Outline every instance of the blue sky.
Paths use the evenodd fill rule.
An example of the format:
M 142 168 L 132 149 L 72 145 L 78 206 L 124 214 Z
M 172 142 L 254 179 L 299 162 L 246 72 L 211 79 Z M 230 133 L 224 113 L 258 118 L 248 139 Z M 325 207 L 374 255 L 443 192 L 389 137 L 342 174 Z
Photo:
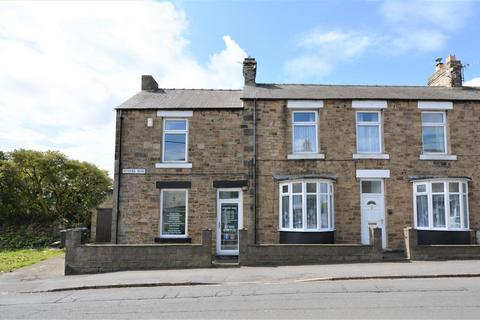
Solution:
M 240 88 L 242 84 L 241 61 L 248 55 L 255 57 L 258 63 L 257 81 L 262 82 L 293 83 L 422 85 L 433 71 L 435 58 L 454 54 L 466 64 L 465 77 L 467 84 L 480 86 L 480 1 L 456 1 L 381 0 L 375 1 L 223 1 L 138 1 L 0 2 L 0 110 L 3 114 L 0 129 L 0 150 L 7 151 L 17 148 L 28 148 L 40 150 L 57 149 L 73 158 L 92 162 L 111 172 L 113 165 L 114 137 L 114 108 L 139 90 L 141 74 L 153 74 L 161 87 L 198 88 Z
M 191 50 L 203 63 L 207 62 L 212 50 L 220 50 L 223 44 L 217 40 L 227 33 L 250 55 L 255 57 L 259 64 L 258 80 L 262 82 L 301 82 L 350 84 L 397 84 L 424 85 L 426 78 L 431 72 L 436 58 L 454 54 L 470 65 L 465 72 L 466 80 L 480 75 L 480 29 L 479 24 L 480 2 L 468 1 L 271 1 L 239 1 L 219 2 L 181 1 L 176 4 L 187 13 L 191 26 L 187 34 L 191 44 Z M 323 61 L 332 67 L 319 66 L 310 72 L 295 74 L 295 60 L 299 63 L 302 56 L 314 65 Z M 304 43 L 307 37 L 318 36 L 332 34 L 331 42 Z M 349 50 L 354 50 L 349 54 L 345 54 Z

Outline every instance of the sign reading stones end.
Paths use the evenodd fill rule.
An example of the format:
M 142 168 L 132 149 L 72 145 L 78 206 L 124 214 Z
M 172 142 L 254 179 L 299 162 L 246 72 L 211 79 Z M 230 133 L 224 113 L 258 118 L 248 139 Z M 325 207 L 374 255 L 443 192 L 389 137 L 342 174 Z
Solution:
M 122 172 L 124 174 L 144 174 L 146 173 L 146 169 L 134 168 L 130 169 L 123 169 Z

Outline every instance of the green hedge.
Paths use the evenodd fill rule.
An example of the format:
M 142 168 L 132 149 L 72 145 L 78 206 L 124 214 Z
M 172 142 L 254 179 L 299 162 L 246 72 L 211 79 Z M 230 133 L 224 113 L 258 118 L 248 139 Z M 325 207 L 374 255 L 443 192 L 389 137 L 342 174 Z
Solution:
M 44 230 L 30 226 L 27 227 L 23 226 L 19 226 L 17 227 L 0 227 L 0 249 L 13 249 L 36 248 L 40 248 L 48 246 L 59 239 L 59 235 L 55 235 L 50 231 Z

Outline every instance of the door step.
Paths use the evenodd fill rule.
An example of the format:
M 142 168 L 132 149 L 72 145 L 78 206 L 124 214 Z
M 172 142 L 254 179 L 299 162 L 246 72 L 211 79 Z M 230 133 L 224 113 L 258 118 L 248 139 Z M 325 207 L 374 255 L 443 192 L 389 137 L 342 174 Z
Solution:
M 383 253 L 383 261 L 399 261 L 397 262 L 404 261 L 408 261 L 406 258 L 405 251 L 403 250 L 384 250 Z
M 238 258 L 238 256 L 215 256 L 212 262 L 212 266 L 214 267 L 227 268 L 232 268 L 239 267 Z

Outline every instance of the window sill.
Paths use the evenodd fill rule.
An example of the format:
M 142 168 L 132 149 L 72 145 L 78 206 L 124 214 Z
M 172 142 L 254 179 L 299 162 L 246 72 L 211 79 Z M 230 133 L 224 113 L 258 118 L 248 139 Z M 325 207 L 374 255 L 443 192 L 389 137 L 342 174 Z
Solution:
M 323 153 L 314 153 L 310 154 L 306 153 L 307 154 L 288 154 L 287 157 L 288 160 L 297 160 L 316 159 L 325 159 L 325 154 Z
M 154 240 L 155 243 L 191 243 L 191 238 L 189 237 L 155 237 Z
M 294 232 L 311 233 L 327 232 L 331 232 L 335 231 L 335 228 L 331 228 L 333 229 L 329 229 L 313 230 L 308 230 L 290 229 L 278 229 L 279 232 Z
M 366 154 L 368 153 L 362 154 L 364 153 L 360 154 L 356 153 L 357 154 L 353 154 L 352 158 L 355 159 L 374 159 L 385 160 L 389 160 L 389 154 Z
M 457 160 L 457 156 L 456 155 L 442 154 L 421 154 L 419 159 L 422 160 L 438 160 L 449 161 L 453 161 Z
M 467 228 L 452 228 L 448 229 L 444 228 L 432 228 L 416 227 L 415 230 L 424 231 L 443 231 L 450 232 L 448 231 L 457 232 L 464 232 L 471 231 L 471 229 Z
M 155 168 L 182 168 L 191 169 L 192 167 L 192 163 L 155 163 Z

